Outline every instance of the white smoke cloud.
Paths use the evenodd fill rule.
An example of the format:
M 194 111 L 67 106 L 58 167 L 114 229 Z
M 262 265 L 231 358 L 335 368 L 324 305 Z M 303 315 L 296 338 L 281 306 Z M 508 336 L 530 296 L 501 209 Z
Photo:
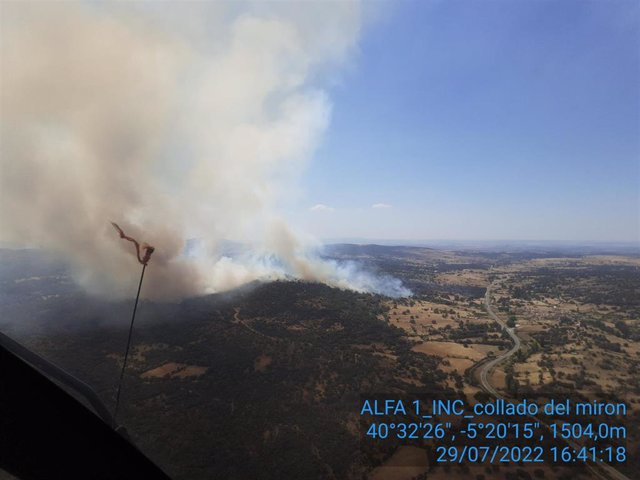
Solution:
M 376 209 L 389 209 L 393 207 L 389 204 L 383 203 L 376 203 L 372 205 L 371 208 Z
M 131 243 L 119 241 L 108 220 L 119 222 L 126 232 L 156 246 L 144 294 L 164 299 L 228 289 L 251 280 L 292 276 L 360 290 L 379 290 L 340 265 L 324 262 L 308 254 L 309 242 L 278 219 L 275 208 L 310 158 L 329 122 L 331 104 L 319 80 L 343 67 L 356 46 L 362 22 L 361 6 L 355 2 L 301 4 L 196 2 L 182 3 L 150 2 L 114 4 L 3 2 L 0 20 L 0 229 L 2 240 L 41 246 L 58 252 L 73 264 L 77 278 L 91 291 L 112 295 L 129 295 L 136 276 Z M 218 254 L 222 238 L 252 244 L 251 254 L 231 258 Z M 205 255 L 196 258 L 183 255 L 186 238 L 201 238 Z

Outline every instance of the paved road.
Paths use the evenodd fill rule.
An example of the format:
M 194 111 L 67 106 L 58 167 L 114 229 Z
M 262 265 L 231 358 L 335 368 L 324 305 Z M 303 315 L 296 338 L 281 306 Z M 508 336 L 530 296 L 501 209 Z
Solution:
M 495 313 L 491 307 L 491 284 L 487 288 L 485 295 L 485 308 L 490 317 L 501 325 L 501 326 L 509 335 L 513 342 L 513 347 L 507 352 L 484 364 L 480 371 L 480 380 L 482 388 L 488 393 L 498 398 L 502 398 L 499 394 L 491 385 L 488 380 L 489 375 L 496 366 L 502 363 L 515 354 L 521 347 L 521 342 L 519 338 L 512 329 L 507 327 L 507 326 Z
M 489 375 L 495 367 L 505 361 L 521 349 L 521 341 L 513 329 L 509 328 L 495 313 L 491 307 L 491 291 L 492 283 L 487 288 L 485 295 L 485 308 L 489 316 L 494 320 L 499 323 L 504 330 L 508 333 L 513 342 L 513 346 L 509 351 L 482 365 L 480 372 L 480 382 L 483 390 L 498 399 L 503 398 L 493 387 L 488 380 Z M 608 464 L 600 463 L 585 463 L 586 467 L 597 477 L 603 480 L 631 480 L 631 479 Z M 566 443 L 575 450 L 582 448 L 576 441 L 567 440 Z M 548 425 L 535 416 L 530 417 L 542 425 L 549 429 Z

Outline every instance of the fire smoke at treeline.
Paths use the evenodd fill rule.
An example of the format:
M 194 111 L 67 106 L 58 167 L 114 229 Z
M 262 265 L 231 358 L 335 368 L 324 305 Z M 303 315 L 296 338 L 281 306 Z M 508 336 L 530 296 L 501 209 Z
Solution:
M 110 4 L 5 2 L 1 7 L 1 61 L 0 229 L 3 241 L 52 249 L 70 262 L 79 281 L 90 291 L 116 296 L 129 294 L 135 278 L 130 246 L 116 240 L 110 220 L 118 221 L 128 233 L 156 247 L 145 295 L 165 299 L 229 289 L 251 280 L 293 277 L 398 296 L 410 293 L 394 279 L 378 278 L 345 265 L 323 261 L 309 254 L 310 241 L 290 228 L 276 213 L 275 204 L 292 196 L 297 175 L 309 159 L 330 119 L 330 101 L 317 82 L 345 67 L 356 46 L 363 15 L 357 3 L 341 2 L 329 5 L 245 4 L 215 2 Z M 250 244 L 252 253 L 231 259 L 216 253 L 223 238 Z M 183 255 L 186 238 L 202 239 L 207 255 L 196 257 Z

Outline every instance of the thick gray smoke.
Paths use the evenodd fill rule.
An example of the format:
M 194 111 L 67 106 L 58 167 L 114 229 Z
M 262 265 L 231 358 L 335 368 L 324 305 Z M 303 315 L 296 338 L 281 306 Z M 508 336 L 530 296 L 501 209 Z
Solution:
M 408 293 L 397 286 L 386 291 L 385 285 L 356 270 L 309 256 L 310 242 L 292 231 L 276 214 L 275 204 L 286 194 L 315 148 L 330 118 L 330 104 L 326 93 L 316 86 L 345 64 L 356 44 L 361 24 L 360 6 L 352 1 L 310 4 L 191 2 L 179 3 L 153 2 L 101 4 L 62 2 L 1 2 L 0 63 L 0 229 L 2 240 L 52 249 L 71 262 L 77 277 L 88 290 L 113 295 L 130 295 L 137 271 L 131 243 L 120 241 L 108 221 L 115 220 L 130 234 L 157 246 L 145 291 L 148 296 L 167 299 L 228 289 L 254 279 L 297 277 L 365 291 L 378 291 L 399 295 Z M 216 253 L 222 238 L 250 244 L 252 253 L 232 259 Z M 184 256 L 186 238 L 204 240 L 206 256 Z

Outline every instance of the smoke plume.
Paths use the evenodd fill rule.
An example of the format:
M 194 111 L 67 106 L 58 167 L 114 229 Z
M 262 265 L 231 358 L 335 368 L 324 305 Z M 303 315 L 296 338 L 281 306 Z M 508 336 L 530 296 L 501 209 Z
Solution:
M 2 240 L 55 250 L 72 264 L 75 276 L 88 290 L 116 296 L 130 294 L 138 268 L 130 242 L 120 241 L 108 221 L 117 221 L 129 234 L 156 247 L 145 285 L 146 296 L 167 299 L 229 289 L 251 280 L 296 277 L 364 291 L 386 290 L 364 273 L 309 255 L 310 242 L 295 233 L 278 217 L 276 207 L 310 157 L 327 126 L 331 109 L 327 94 L 319 85 L 329 82 L 354 51 L 361 26 L 361 8 L 354 2 L 287 4 L 283 3 L 145 2 L 104 4 L 61 2 L 2 2 L 0 50 L 0 229 Z M 220 254 L 220 242 L 224 239 L 251 245 L 250 251 L 233 258 Z M 201 255 L 185 255 L 185 241 L 195 237 L 203 243 Z M 397 285 L 386 293 L 401 295 L 407 292 Z

